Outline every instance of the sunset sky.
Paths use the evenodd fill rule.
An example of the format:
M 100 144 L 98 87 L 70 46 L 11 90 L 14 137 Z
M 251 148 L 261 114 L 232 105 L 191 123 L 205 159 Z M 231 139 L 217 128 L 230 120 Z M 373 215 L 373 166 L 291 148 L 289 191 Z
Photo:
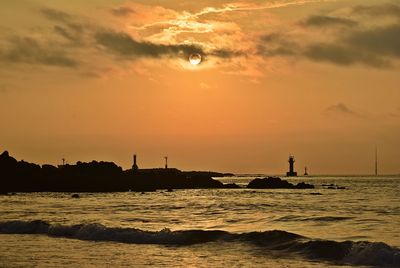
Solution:
M 0 151 L 8 150 L 12 156 L 29 162 L 59 164 L 64 156 L 69 162 L 97 160 L 113 161 L 125 168 L 130 168 L 133 152 L 138 155 L 139 167 L 161 167 L 167 154 L 170 166 L 185 170 L 210 170 L 241 173 L 261 173 L 278 174 L 286 172 L 288 154 L 295 154 L 297 171 L 302 173 L 305 165 L 311 174 L 368 174 L 374 172 L 374 149 L 378 145 L 380 173 L 400 174 L 400 1 L 364 0 L 309 1 L 305 0 L 223 1 L 142 0 L 138 1 L 96 0 L 79 1 L 75 0 L 2 0 L 0 6 Z M 198 65 L 190 65 L 188 58 L 193 53 L 201 54 L 203 61 Z

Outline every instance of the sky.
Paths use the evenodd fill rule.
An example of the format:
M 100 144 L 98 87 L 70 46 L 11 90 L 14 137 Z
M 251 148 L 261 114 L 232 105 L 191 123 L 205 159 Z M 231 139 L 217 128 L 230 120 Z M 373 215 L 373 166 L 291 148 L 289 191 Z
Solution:
M 137 154 L 139 168 L 160 167 L 164 165 L 164 156 L 169 156 L 169 166 L 185 170 L 208 170 L 239 173 L 283 174 L 287 170 L 289 154 L 296 156 L 295 169 L 301 174 L 306 165 L 310 174 L 370 174 L 374 173 L 375 145 L 378 149 L 380 174 L 400 174 L 400 0 L 394 0 L 251 0 L 247 1 L 115 0 L 60 0 L 56 1 L 34 0 L 2 0 L 0 5 L 0 151 L 7 150 L 16 158 L 41 164 L 60 164 L 63 157 L 69 162 L 99 160 L 112 161 L 125 168 L 132 166 L 132 154 Z M 188 59 L 191 54 L 201 54 L 202 62 L 193 66 Z

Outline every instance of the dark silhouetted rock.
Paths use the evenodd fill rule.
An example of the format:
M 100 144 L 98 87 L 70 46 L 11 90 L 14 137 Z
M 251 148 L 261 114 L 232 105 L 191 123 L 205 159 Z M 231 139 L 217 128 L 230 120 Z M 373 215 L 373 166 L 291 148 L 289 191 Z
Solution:
M 74 198 L 80 198 L 79 194 L 72 194 L 71 197 Z
M 229 189 L 234 189 L 241 188 L 240 186 L 234 183 L 230 183 L 228 184 L 224 184 L 222 188 Z
M 304 182 L 302 182 L 298 183 L 295 187 L 297 189 L 313 189 L 315 188 L 314 185 L 308 184 Z
M 95 161 L 87 163 L 78 161 L 74 166 L 68 164 L 57 167 L 50 165 L 43 165 L 41 166 L 23 161 L 18 161 L 10 156 L 6 150 L 0 156 L 0 188 L 3 193 L 12 192 L 124 192 L 130 190 L 132 191 L 143 192 L 155 191 L 159 189 L 189 189 L 224 188 L 223 183 L 214 179 L 209 175 L 217 175 L 220 173 L 204 172 L 183 172 L 177 169 L 171 168 L 141 169 L 133 171 L 129 170 L 124 171 L 122 168 L 111 162 Z
M 283 180 L 277 177 L 267 177 L 267 178 L 260 179 L 262 178 L 257 178 L 251 181 L 247 186 L 247 188 L 258 189 L 313 189 L 314 187 L 313 185 L 302 182 L 297 184 L 297 185 L 292 184 L 285 180 Z

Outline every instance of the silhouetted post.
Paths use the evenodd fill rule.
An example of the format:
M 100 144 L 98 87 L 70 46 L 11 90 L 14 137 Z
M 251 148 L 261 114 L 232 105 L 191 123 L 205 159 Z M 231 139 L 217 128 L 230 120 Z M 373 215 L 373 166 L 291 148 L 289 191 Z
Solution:
M 305 169 L 304 174 L 306 177 L 308 174 L 307 170 L 307 166 L 305 166 L 304 171 Z
M 168 169 L 168 156 L 163 157 L 165 158 L 165 169 Z
M 64 167 L 66 159 L 64 158 L 62 158 L 62 164 Z
M 378 153 L 377 146 L 375 146 L 375 176 L 378 176 Z
M 137 171 L 138 170 L 138 166 L 136 160 L 136 154 L 134 154 L 133 157 L 133 162 L 132 169 L 133 171 Z

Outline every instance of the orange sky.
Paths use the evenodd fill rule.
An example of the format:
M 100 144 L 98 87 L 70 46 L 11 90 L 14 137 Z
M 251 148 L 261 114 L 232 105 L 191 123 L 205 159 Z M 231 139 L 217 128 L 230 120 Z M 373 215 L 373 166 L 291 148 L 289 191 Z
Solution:
M 283 1 L 184 1 L 172 0 L 120 1 L 114 0 L 70 1 L 21 0 L 0 2 L 0 150 L 7 150 L 17 158 L 32 162 L 58 164 L 64 156 L 70 163 L 95 159 L 113 161 L 125 168 L 130 167 L 132 154 L 137 153 L 140 167 L 163 166 L 163 155 L 169 155 L 170 166 L 186 170 L 211 170 L 242 173 L 263 173 L 278 174 L 286 171 L 288 154 L 295 154 L 296 169 L 301 172 L 306 164 L 311 174 L 365 174 L 374 172 L 374 145 L 379 147 L 380 173 L 400 173 L 400 1 L 307 1 L 301 0 Z M 204 61 L 193 67 L 187 57 L 192 53 L 200 53 Z

